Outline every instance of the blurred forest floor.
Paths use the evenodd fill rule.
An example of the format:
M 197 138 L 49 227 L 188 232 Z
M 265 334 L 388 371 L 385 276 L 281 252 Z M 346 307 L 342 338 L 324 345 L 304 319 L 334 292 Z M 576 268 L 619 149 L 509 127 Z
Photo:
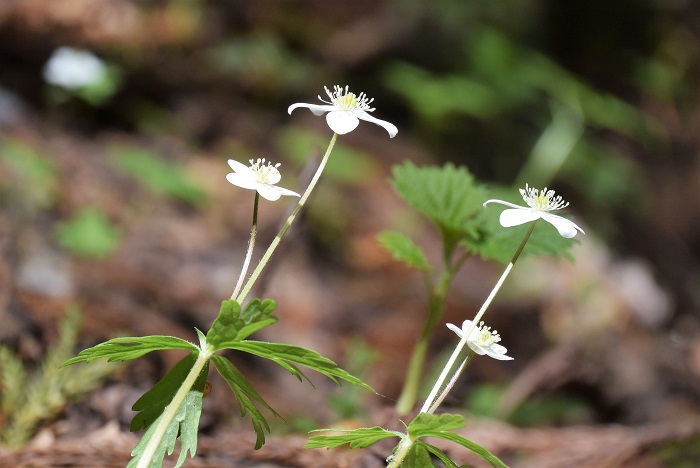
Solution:
M 419 276 L 396 262 L 375 240 L 379 231 L 402 226 L 437 256 L 440 242 L 420 218 L 404 209 L 387 180 L 392 165 L 407 159 L 423 165 L 455 160 L 490 182 L 511 182 L 523 160 L 496 161 L 495 154 L 474 155 L 494 143 L 493 153 L 528 152 L 540 133 L 542 115 L 511 115 L 490 109 L 435 122 L 405 102 L 398 91 L 377 78 L 382 62 L 410 60 L 446 74 L 454 64 L 422 42 L 437 29 L 436 42 L 456 40 L 454 30 L 444 33 L 453 10 L 478 19 L 480 11 L 445 2 L 442 17 L 422 8 L 402 10 L 396 2 L 202 2 L 114 0 L 101 2 L 25 0 L 0 4 L 0 341 L 32 369 L 59 339 L 58 326 L 70 305 L 78 304 L 83 319 L 75 352 L 116 335 L 173 335 L 196 342 L 194 327 L 206 330 L 236 282 L 247 242 L 253 195 L 226 183 L 227 158 L 282 160 L 282 186 L 300 191 L 331 134 L 323 119 L 299 111 L 289 118 L 285 109 L 295 101 L 314 102 L 324 86 L 354 78 L 376 101 L 376 117 L 396 123 L 400 134 L 391 141 L 380 128 L 364 125 L 340 140 L 337 161 L 332 161 L 301 220 L 293 228 L 253 293 L 277 300 L 279 322 L 255 338 L 310 347 L 367 381 L 380 395 L 366 395 L 313 376 L 314 389 L 265 362 L 243 357 L 236 364 L 285 421 L 275 420 L 266 446 L 254 452 L 254 435 L 223 380 L 213 377 L 213 392 L 204 400 L 198 455 L 186 467 L 381 467 L 392 446 L 378 445 L 368 450 L 303 450 L 307 431 L 318 427 L 401 426 L 392 408 L 426 307 Z M 700 465 L 700 323 L 697 292 L 700 221 L 700 180 L 697 88 L 684 88 L 687 94 L 655 99 L 591 72 L 595 54 L 579 49 L 585 60 L 574 72 L 631 102 L 663 128 L 663 143 L 642 141 L 634 131 L 596 121 L 585 128 L 585 143 L 605 145 L 623 155 L 576 167 L 576 153 L 550 181 L 571 192 L 572 212 L 588 231 L 573 252 L 574 262 L 532 258 L 518 266 L 489 314 L 515 361 L 508 364 L 475 360 L 446 403 L 446 410 L 470 415 L 462 434 L 480 443 L 514 467 L 687 467 Z M 132 403 L 182 357 L 175 353 L 154 353 L 116 369 L 90 393 L 70 399 L 33 428 L 28 445 L 18 449 L 0 448 L 0 467 L 125 466 L 138 437 L 128 432 Z M 120 65 L 113 93 L 95 101 L 50 87 L 42 80 L 41 69 L 55 47 L 67 44 L 87 48 Z M 501 264 L 474 261 L 464 267 L 449 298 L 443 323 L 471 318 L 501 272 Z M 257 256 L 276 233 L 287 206 L 261 202 Z M 700 45 L 693 28 L 698 18 L 688 5 L 688 46 L 685 81 L 696 75 Z M 431 349 L 431 362 L 438 361 L 455 335 L 441 326 Z M 611 200 L 642 192 L 641 213 Z M 630 7 L 632 19 L 645 22 L 651 2 Z M 539 22 L 560 11 L 548 2 L 539 2 Z M 460 463 L 484 463 L 450 447 L 444 447 Z M 681 17 L 685 10 L 671 2 L 658 10 Z M 615 189 L 590 194 L 579 184 L 602 188 L 603 181 Z M 532 98 L 548 113 L 552 96 Z M 515 42 L 522 30 L 500 23 Z

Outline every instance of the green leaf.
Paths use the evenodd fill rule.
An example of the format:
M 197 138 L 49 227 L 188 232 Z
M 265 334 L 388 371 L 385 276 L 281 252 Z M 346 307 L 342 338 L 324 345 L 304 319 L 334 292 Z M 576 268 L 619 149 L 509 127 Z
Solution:
M 393 231 L 384 231 L 378 235 L 378 240 L 393 256 L 397 261 L 402 261 L 408 265 L 423 271 L 430 271 L 430 266 L 424 253 L 419 246 L 414 243 L 409 237 L 401 233 Z
M 254 401 L 264 406 L 275 415 L 279 417 L 279 415 L 258 393 L 250 383 L 228 359 L 218 355 L 212 355 L 212 361 L 220 375 L 225 379 L 232 391 L 241 409 L 241 416 L 250 413 L 255 432 L 257 437 L 256 440 L 255 450 L 259 449 L 265 442 L 265 431 L 270 432 L 270 428 L 268 422 L 255 405 Z
M 135 178 L 144 185 L 159 194 L 172 197 L 193 205 L 202 201 L 205 196 L 203 190 L 190 180 L 183 169 L 172 163 L 164 160 L 161 156 L 142 148 L 126 146 L 116 146 L 111 149 L 115 166 L 119 169 Z
M 422 445 L 427 450 L 438 458 L 444 463 L 446 468 L 459 468 L 445 453 L 436 447 L 427 443 L 420 441 L 415 442 Z
M 326 376 L 336 382 L 340 379 L 374 392 L 371 387 L 347 372 L 339 368 L 335 362 L 322 356 L 316 352 L 305 348 L 291 345 L 246 340 L 225 342 L 220 345 L 220 349 L 235 349 L 269 359 L 283 367 L 298 378 L 309 380 L 293 363 L 301 364 Z
M 411 438 L 416 439 L 423 436 L 428 432 L 443 431 L 448 431 L 460 428 L 464 426 L 464 419 L 462 415 L 446 414 L 439 415 L 424 413 L 419 413 L 408 426 L 408 433 Z
M 77 256 L 88 257 L 102 259 L 107 257 L 114 252 L 121 242 L 121 235 L 102 211 L 94 207 L 83 208 L 68 221 L 59 223 L 55 232 L 59 246 Z
M 138 412 L 132 419 L 130 426 L 130 432 L 136 432 L 142 430 L 149 426 L 161 415 L 165 408 L 173 398 L 195 362 L 197 357 L 196 353 L 190 353 L 171 368 L 169 372 L 155 385 L 137 400 L 132 406 L 132 410 Z
M 169 456 L 173 452 L 178 435 L 181 441 L 181 451 L 175 467 L 180 467 L 185 462 L 188 451 L 193 458 L 196 452 L 199 420 L 201 413 L 204 386 L 206 382 L 208 373 L 208 366 L 205 366 L 178 409 L 173 419 L 168 426 L 164 435 L 157 447 L 156 451 L 148 468 L 161 468 L 166 452 Z M 162 415 L 158 418 L 141 439 L 132 452 L 132 458 L 126 468 L 135 468 L 143 455 L 144 451 L 154 434 Z
M 429 467 L 434 468 L 430 454 L 423 443 L 414 443 L 401 464 L 401 468 L 427 468 Z
M 464 245 L 485 259 L 493 259 L 503 263 L 508 263 L 517 250 L 531 224 L 505 228 L 500 225 L 499 218 L 502 211 L 508 208 L 494 204 L 488 204 L 480 218 L 476 234 L 467 236 L 463 240 Z M 570 250 L 578 241 L 574 239 L 567 239 L 562 237 L 553 226 L 543 220 L 539 220 L 520 257 L 540 255 L 562 256 L 571 259 Z M 516 200 L 517 190 L 512 190 L 505 191 L 496 189 L 496 198 L 515 203 L 523 204 L 522 198 Z
M 450 431 L 460 428 L 464 426 L 464 419 L 462 415 L 446 414 L 437 415 L 424 413 L 420 413 L 408 426 L 408 434 L 412 439 L 416 439 L 420 437 L 436 437 L 455 442 L 465 447 L 470 450 L 493 466 L 507 468 L 505 464 L 485 448 L 474 442 Z M 437 455 L 433 449 L 429 450 Z
M 80 362 L 90 362 L 102 358 L 107 358 L 109 362 L 116 361 L 123 361 L 136 359 L 152 351 L 170 349 L 183 349 L 196 352 L 200 351 L 194 344 L 176 337 L 154 335 L 156 336 L 134 337 L 125 337 L 115 338 L 79 352 L 79 355 L 64 362 L 61 367 Z
M 462 436 L 451 432 L 438 431 L 434 432 L 425 433 L 425 436 L 430 436 L 440 438 L 454 442 L 466 448 L 474 453 L 490 464 L 494 467 L 503 468 L 508 468 L 506 464 L 502 462 L 499 458 L 494 455 L 484 447 Z
M 482 205 L 487 197 L 486 189 L 477 183 L 465 167 L 455 167 L 451 162 L 441 167 L 429 166 L 420 168 L 409 162 L 393 166 L 391 182 L 395 190 L 403 200 L 426 216 L 435 223 L 449 242 L 454 243 L 463 235 L 473 229 L 472 225 L 476 217 L 482 210 Z
M 311 432 L 334 432 L 334 435 L 325 435 L 311 436 L 304 448 L 308 449 L 317 448 L 336 448 L 348 443 L 350 448 L 365 448 L 381 440 L 391 437 L 404 437 L 402 433 L 387 430 L 378 426 L 367 428 L 360 428 L 351 430 L 337 429 L 321 429 Z
M 262 300 L 255 298 L 249 302 L 242 314 L 240 306 L 235 300 L 226 300 L 222 302 L 219 314 L 207 334 L 207 343 L 212 346 L 215 350 L 223 349 L 222 343 L 243 340 L 255 332 L 276 322 L 277 318 L 270 315 L 275 309 L 276 305 L 275 301 L 268 299 Z

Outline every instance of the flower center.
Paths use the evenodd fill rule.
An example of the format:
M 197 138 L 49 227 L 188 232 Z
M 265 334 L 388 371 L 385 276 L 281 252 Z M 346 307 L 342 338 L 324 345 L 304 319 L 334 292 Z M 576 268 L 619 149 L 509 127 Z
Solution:
M 332 93 L 326 86 L 325 90 L 330 99 L 330 102 L 326 101 L 319 97 L 322 101 L 336 106 L 345 111 L 352 111 L 359 110 L 367 112 L 371 112 L 376 110 L 369 105 L 374 99 L 368 99 L 364 92 L 357 95 L 349 91 L 349 87 L 342 88 L 338 85 L 335 85 Z
M 266 184 L 270 184 L 272 180 L 279 180 L 279 172 L 277 168 L 280 166 L 280 162 L 273 166 L 270 162 L 266 162 L 265 158 L 259 158 L 255 161 L 252 159 L 248 161 L 251 163 L 250 169 L 256 173 L 256 182 Z
M 545 188 L 541 190 L 529 187 L 526 183 L 526 189 L 520 189 L 520 192 L 525 202 L 532 208 L 539 211 L 549 211 L 562 209 L 569 205 L 569 203 L 564 201 L 561 196 L 555 196 L 555 191 Z
M 473 341 L 478 345 L 482 347 L 487 347 L 493 344 L 501 341 L 500 336 L 496 330 L 491 331 L 490 327 L 484 326 L 483 320 L 476 329 L 476 337 Z

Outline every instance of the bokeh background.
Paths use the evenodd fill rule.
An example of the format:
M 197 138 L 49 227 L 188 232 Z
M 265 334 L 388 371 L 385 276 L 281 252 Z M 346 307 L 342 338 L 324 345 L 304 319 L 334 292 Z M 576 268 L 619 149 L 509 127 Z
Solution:
M 375 116 L 397 124 L 399 135 L 391 140 L 381 128 L 364 123 L 342 138 L 306 211 L 282 245 L 254 294 L 277 300 L 279 322 L 256 337 L 310 347 L 367 380 L 382 396 L 335 385 L 314 374 L 315 389 L 266 363 L 239 356 L 238 365 L 285 420 L 276 420 L 269 444 L 253 454 L 251 431 L 224 383 L 215 378 L 204 408 L 200 453 L 190 466 L 380 466 L 390 447 L 360 454 L 302 450 L 305 432 L 318 427 L 397 424 L 392 409 L 426 306 L 420 275 L 393 260 L 375 239 L 386 228 L 408 232 L 438 258 L 440 238 L 424 219 L 403 204 L 387 182 L 393 165 L 408 159 L 418 165 L 463 164 L 485 184 L 550 186 L 572 203 L 568 211 L 586 231 L 569 260 L 527 259 L 518 265 L 489 313 L 488 323 L 497 328 L 515 361 L 475 360 L 446 402 L 448 410 L 470 415 L 464 434 L 494 451 L 512 466 L 697 466 L 700 462 L 700 270 L 700 87 L 700 4 L 689 0 L 556 1 L 552 0 L 333 1 L 19 0 L 0 3 L 0 327 L 4 446 L 0 458 L 8 466 L 123 466 L 136 439 L 128 434 L 131 406 L 181 355 L 157 352 L 118 370 L 103 368 L 62 377 L 45 364 L 119 334 L 165 334 L 195 340 L 194 327 L 206 330 L 235 284 L 247 243 L 254 195 L 226 183 L 227 160 L 265 157 L 282 163 L 282 186 L 301 192 L 332 134 L 323 120 L 302 109 L 289 116 L 285 109 L 294 102 L 316 102 L 324 86 L 347 85 L 374 98 Z M 444 321 L 458 323 L 473 316 L 500 273 L 502 264 L 473 260 L 467 264 L 450 292 Z M 63 45 L 93 52 L 105 66 L 99 82 L 76 89 L 49 83 L 44 72 L 48 59 Z M 273 237 L 289 205 L 262 201 L 257 255 Z M 426 373 L 436 368 L 456 336 L 439 326 Z M 10 403 L 35 381 L 45 382 L 20 406 Z M 479 464 L 453 447 L 454 459 Z

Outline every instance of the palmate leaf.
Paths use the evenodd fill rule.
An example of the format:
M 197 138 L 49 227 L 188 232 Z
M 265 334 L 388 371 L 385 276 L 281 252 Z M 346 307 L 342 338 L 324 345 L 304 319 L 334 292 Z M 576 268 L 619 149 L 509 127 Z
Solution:
M 90 348 L 81 351 L 78 356 L 72 358 L 64 362 L 61 367 L 80 362 L 90 362 L 102 358 L 107 358 L 109 362 L 116 361 L 120 361 L 133 360 L 153 351 L 169 349 L 183 349 L 195 352 L 199 352 L 199 348 L 193 344 L 187 341 L 176 337 L 154 335 L 156 336 L 134 337 L 126 337 L 114 338 Z
M 424 413 L 420 413 L 408 426 L 408 433 L 411 438 L 416 439 L 420 437 L 435 437 L 440 438 L 454 442 L 468 449 L 495 467 L 504 468 L 508 468 L 502 461 L 485 448 L 466 438 L 450 431 L 460 428 L 464 426 L 464 418 L 460 415 L 447 414 L 437 415 Z M 429 450 L 436 454 L 439 449 L 433 447 Z
M 226 300 L 222 302 L 219 314 L 207 334 L 207 343 L 217 350 L 225 348 L 221 346 L 222 343 L 243 340 L 255 332 L 276 322 L 277 318 L 270 315 L 275 309 L 276 305 L 275 301 L 268 299 L 262 300 L 255 298 L 249 302 L 242 314 L 240 306 L 235 300 Z
M 208 366 L 205 366 L 175 414 L 159 444 L 148 468 L 162 468 L 164 457 L 173 453 L 176 441 L 179 435 L 181 443 L 181 451 L 175 467 L 180 467 L 186 459 L 188 451 L 193 458 L 196 452 L 199 420 L 201 413 L 204 386 L 206 382 L 208 373 Z M 159 422 L 163 415 L 162 413 L 154 422 L 138 443 L 132 452 L 132 458 L 126 468 L 135 468 L 139 462 L 149 442 L 154 435 Z
M 462 240 L 465 246 L 485 259 L 493 259 L 503 263 L 508 263 L 518 248 L 529 228 L 530 222 L 524 225 L 506 228 L 500 225 L 499 218 L 502 211 L 508 208 L 502 205 L 488 204 L 479 218 L 479 223 L 474 235 L 465 236 Z M 539 220 L 524 249 L 520 256 L 547 255 L 571 259 L 570 250 L 578 241 L 574 239 L 567 239 L 562 237 L 553 226 L 543 220 Z M 517 199 L 518 194 L 517 190 L 511 189 L 506 191 L 502 190 L 494 190 L 496 198 L 517 204 L 524 205 L 522 198 Z
M 336 363 L 312 350 L 292 345 L 246 340 L 221 343 L 221 350 L 225 348 L 247 352 L 273 361 L 286 369 L 300 380 L 305 379 L 310 382 L 308 378 L 293 363 L 299 364 L 312 369 L 328 377 L 337 383 L 339 378 L 373 392 L 372 388 L 356 377 L 338 367 Z
M 394 231 L 384 231 L 378 235 L 378 240 L 393 256 L 397 260 L 402 261 L 408 265 L 423 271 L 430 271 L 430 266 L 426 257 L 421 248 L 417 245 L 407 236 L 401 233 Z
M 487 198 L 487 193 L 485 188 L 477 183 L 465 167 L 457 167 L 450 163 L 440 167 L 431 166 L 427 167 L 417 167 L 409 162 L 393 166 L 391 182 L 395 190 L 404 201 L 433 221 L 450 240 L 455 241 L 465 233 L 470 232 L 475 218 L 482 210 L 482 204 Z
M 308 449 L 319 448 L 336 448 L 346 444 L 351 448 L 365 448 L 381 440 L 391 437 L 404 437 L 402 433 L 387 430 L 378 426 L 367 428 L 360 428 L 351 430 L 333 429 L 320 429 L 311 432 L 333 432 L 333 435 L 323 435 L 311 436 L 304 448 Z
M 268 422 L 255 405 L 256 402 L 264 406 L 276 416 L 280 416 L 258 393 L 250 383 L 228 359 L 218 355 L 213 355 L 212 360 L 218 372 L 226 381 L 234 394 L 241 410 L 241 416 L 250 413 L 256 436 L 256 441 L 255 450 L 259 449 L 265 442 L 265 431 L 270 432 L 270 428 Z

